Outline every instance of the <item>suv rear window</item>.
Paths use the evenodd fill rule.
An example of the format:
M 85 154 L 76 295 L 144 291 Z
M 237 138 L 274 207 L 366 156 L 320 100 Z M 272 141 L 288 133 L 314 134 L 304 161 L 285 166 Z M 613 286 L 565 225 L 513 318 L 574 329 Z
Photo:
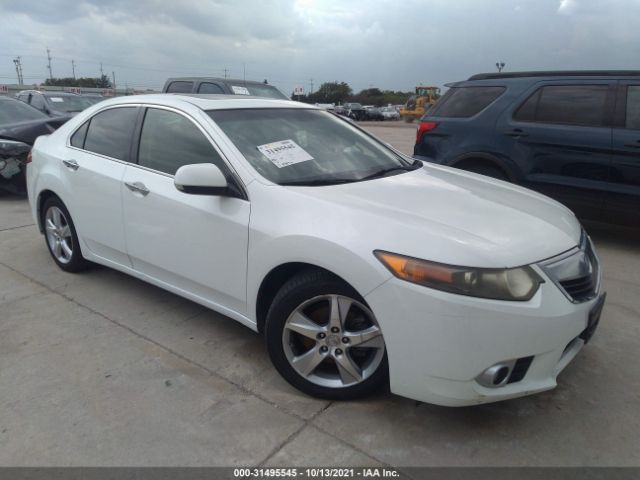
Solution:
M 602 126 L 605 122 L 605 111 L 608 85 L 556 85 L 541 87 L 528 98 L 519 108 L 514 115 L 514 119 L 519 121 L 586 126 Z
M 428 115 L 431 116 L 464 118 L 473 116 L 488 106 L 502 94 L 507 89 L 504 87 L 480 86 L 470 86 L 466 87 L 453 87 L 429 110 Z
M 193 82 L 187 81 L 175 81 L 169 84 L 167 89 L 167 93 L 191 93 L 193 88 Z

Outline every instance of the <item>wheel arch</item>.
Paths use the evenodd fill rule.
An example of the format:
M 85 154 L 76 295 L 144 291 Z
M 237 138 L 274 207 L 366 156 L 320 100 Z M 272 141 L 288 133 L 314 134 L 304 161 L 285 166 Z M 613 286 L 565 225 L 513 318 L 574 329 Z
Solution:
M 515 167 L 507 160 L 490 153 L 484 152 L 470 152 L 462 155 L 449 162 L 448 165 L 456 168 L 465 169 L 464 167 L 474 164 L 485 164 L 490 165 L 500 170 L 508 178 L 510 182 L 517 182 L 517 177 L 515 173 Z
M 38 195 L 36 204 L 37 222 L 40 233 L 44 233 L 44 227 L 42 223 L 42 209 L 45 203 L 49 198 L 56 197 L 63 203 L 65 202 L 53 191 L 49 189 L 43 189 Z
M 336 278 L 355 290 L 361 298 L 359 300 L 366 304 L 363 296 L 352 284 L 339 275 L 328 269 L 312 263 L 297 261 L 294 261 L 281 264 L 271 269 L 262 280 L 258 289 L 255 306 L 256 322 L 257 329 L 259 333 L 263 333 L 268 311 L 276 294 L 285 283 L 299 273 L 308 270 L 317 270 L 326 272 L 336 277 Z

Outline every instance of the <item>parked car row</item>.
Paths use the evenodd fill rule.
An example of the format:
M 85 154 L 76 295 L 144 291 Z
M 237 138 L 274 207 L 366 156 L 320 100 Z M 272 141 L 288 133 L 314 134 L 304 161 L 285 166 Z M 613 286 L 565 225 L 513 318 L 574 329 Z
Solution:
M 81 111 L 106 98 L 101 96 L 92 94 L 78 94 L 66 92 L 53 91 L 25 90 L 17 93 L 16 98 L 26 103 L 45 114 L 52 117 L 62 117 L 76 114 Z
M 517 397 L 554 388 L 557 377 L 595 333 L 604 302 L 599 261 L 591 241 L 572 212 L 554 200 L 521 187 L 476 174 L 430 164 L 402 155 L 349 121 L 315 106 L 287 101 L 234 95 L 145 95 L 111 99 L 88 111 L 79 113 L 52 134 L 36 139 L 26 173 L 31 211 L 54 262 L 64 271 L 77 272 L 93 262 L 117 269 L 217 311 L 263 334 L 273 365 L 291 385 L 313 396 L 346 400 L 390 386 L 392 392 L 417 400 L 444 405 L 469 405 Z M 486 106 L 502 94 L 512 99 L 508 88 L 488 82 L 489 92 L 470 96 Z M 352 103 L 351 112 L 366 110 Z M 440 124 L 428 134 L 437 134 Z
M 371 105 L 363 106 L 359 103 L 350 103 L 348 102 L 343 105 L 337 106 L 332 109 L 337 113 L 357 121 L 373 121 L 396 120 L 400 120 L 400 115 L 396 107 L 391 106 L 383 107 L 376 107 Z
M 414 154 L 414 158 L 467 170 L 528 187 L 558 200 L 568 206 L 582 219 L 608 222 L 636 227 L 640 226 L 640 71 L 569 71 L 553 72 L 497 73 L 476 75 L 464 81 L 451 84 L 448 91 L 422 118 L 418 128 Z

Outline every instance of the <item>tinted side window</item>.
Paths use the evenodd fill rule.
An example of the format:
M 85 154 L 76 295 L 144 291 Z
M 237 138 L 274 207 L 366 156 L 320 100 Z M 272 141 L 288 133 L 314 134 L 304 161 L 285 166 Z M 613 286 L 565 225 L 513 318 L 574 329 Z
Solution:
M 588 126 L 601 126 L 605 124 L 605 110 L 608 85 L 573 85 L 571 86 L 548 86 L 542 87 L 535 116 L 535 122 Z
M 501 95 L 505 91 L 505 87 L 489 87 L 480 86 L 476 87 L 455 87 L 450 89 L 429 111 L 429 116 L 435 116 L 461 118 L 470 117 L 478 113 L 489 105 Z
M 87 130 L 89 123 L 87 120 L 72 136 L 70 142 L 72 146 L 80 148 L 84 148 L 84 144 Z
M 35 108 L 39 110 L 44 111 L 45 109 L 45 102 L 42 96 L 43 95 L 33 95 L 32 99 L 30 104 Z
M 185 81 L 176 81 L 169 84 L 167 89 L 167 93 L 191 93 L 193 88 L 193 82 Z
M 212 163 L 218 166 L 223 172 L 227 171 L 225 164 L 212 145 L 194 123 L 185 117 L 177 113 L 159 109 L 149 108 L 146 113 L 140 139 L 138 161 L 140 165 L 162 172 L 173 175 L 179 167 L 189 164 Z
M 122 107 L 106 110 L 97 114 L 91 118 L 85 140 L 84 149 L 96 153 L 105 155 L 120 160 L 128 160 L 128 158 L 133 128 L 134 130 L 137 113 L 137 108 L 133 107 Z
M 626 118 L 625 127 L 631 129 L 640 129 L 640 86 L 633 85 L 635 86 L 628 86 L 627 89 Z
M 225 93 L 219 85 L 212 83 L 205 82 L 200 84 L 198 89 L 198 93 L 207 94 L 223 94 Z

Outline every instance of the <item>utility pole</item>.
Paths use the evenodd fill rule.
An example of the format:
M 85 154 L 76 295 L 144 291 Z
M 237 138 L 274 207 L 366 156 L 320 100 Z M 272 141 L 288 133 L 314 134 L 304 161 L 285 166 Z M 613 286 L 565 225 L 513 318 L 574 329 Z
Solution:
M 497 62 L 496 65 L 498 72 L 500 72 L 504 69 L 505 65 L 505 63 L 503 62 Z
M 15 65 L 17 76 L 19 86 L 20 85 L 24 85 L 22 70 L 21 57 L 19 56 L 12 60 Z
M 226 67 L 224 70 L 224 76 L 225 80 L 227 78 L 227 74 L 228 70 Z
M 313 88 L 314 84 L 313 82 L 313 78 L 311 78 L 310 81 L 310 89 L 309 94 L 312 94 L 313 92 Z
M 104 75 L 103 68 L 103 65 L 101 61 L 100 63 L 100 67 L 101 79 Z
M 72 70 L 74 80 L 76 79 L 75 68 L 75 63 L 73 59 L 71 60 Z
M 114 94 L 115 96 L 116 86 L 116 82 L 115 73 L 116 72 L 112 71 L 113 85 Z
M 247 64 L 243 63 L 243 82 L 247 83 L 246 82 L 246 65 Z
M 51 60 L 50 51 L 48 47 L 47 48 L 48 67 L 48 68 L 50 76 L 50 79 L 53 80 L 52 69 L 51 64 Z

